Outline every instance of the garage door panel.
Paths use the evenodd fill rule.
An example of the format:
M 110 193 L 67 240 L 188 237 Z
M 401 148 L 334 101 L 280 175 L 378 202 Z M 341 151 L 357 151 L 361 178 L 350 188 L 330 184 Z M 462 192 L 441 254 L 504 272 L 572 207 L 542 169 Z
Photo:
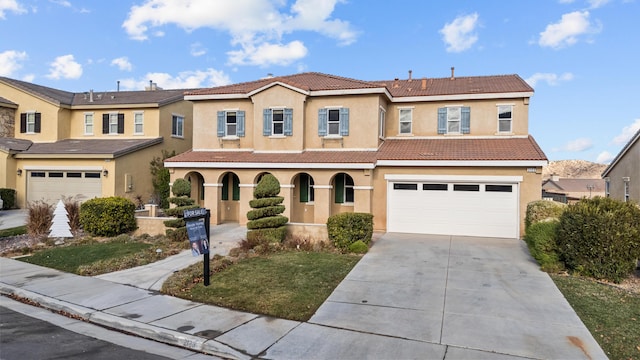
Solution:
M 517 184 L 498 184 L 492 187 L 495 191 L 485 191 L 485 184 L 468 184 L 468 186 L 456 186 L 457 189 L 471 189 L 479 191 L 454 191 L 454 183 L 449 183 L 446 191 L 438 190 L 423 190 L 423 183 L 418 183 L 417 190 L 395 190 L 392 181 L 388 187 L 388 231 L 450 235 L 501 237 L 516 238 L 519 221 L 517 191 Z
M 92 198 L 102 196 L 102 180 L 99 172 L 93 171 L 29 171 L 27 174 L 28 178 L 27 191 L 27 202 L 42 201 L 52 204 L 63 198 L 72 198 L 78 201 L 82 202 Z

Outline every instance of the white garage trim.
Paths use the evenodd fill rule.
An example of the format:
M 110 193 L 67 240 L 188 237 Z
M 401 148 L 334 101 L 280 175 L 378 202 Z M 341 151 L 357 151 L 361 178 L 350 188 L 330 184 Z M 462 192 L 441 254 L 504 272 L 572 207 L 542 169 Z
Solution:
M 384 176 L 387 181 L 387 232 L 397 232 L 511 238 L 518 238 L 520 223 L 519 202 L 521 176 L 427 175 L 391 175 Z
M 26 196 L 27 202 L 42 201 L 53 204 L 64 197 L 72 198 L 78 201 L 83 202 L 89 199 L 102 196 L 102 168 L 89 167 L 77 168 L 66 167 L 54 169 L 50 168 L 32 168 L 26 172 L 27 189 Z

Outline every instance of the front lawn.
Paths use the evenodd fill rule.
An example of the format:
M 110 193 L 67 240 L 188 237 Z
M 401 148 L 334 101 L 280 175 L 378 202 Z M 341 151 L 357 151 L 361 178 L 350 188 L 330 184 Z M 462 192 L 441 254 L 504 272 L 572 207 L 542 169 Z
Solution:
M 246 258 L 211 275 L 209 287 L 204 286 L 202 276 L 202 264 L 198 263 L 170 277 L 163 285 L 163 292 L 193 301 L 215 305 L 253 313 L 300 321 L 308 320 L 359 260 L 361 256 L 328 252 L 309 252 L 292 250 L 256 257 Z
M 557 286 L 610 359 L 640 359 L 640 294 L 633 293 L 591 280 L 572 276 L 550 275 Z
M 0 238 L 6 237 L 10 237 L 20 235 L 26 234 L 26 226 L 21 226 L 17 227 L 5 229 L 0 230 Z
M 173 243 L 163 237 L 152 237 L 132 238 L 126 235 L 121 235 L 117 237 L 103 241 L 98 241 L 90 238 L 76 241 L 66 246 L 53 247 L 41 250 L 36 250 L 33 255 L 19 258 L 18 260 L 34 264 L 80 275 L 93 276 L 139 266 L 154 262 L 175 254 L 186 248 L 186 243 Z M 157 249 L 162 250 L 157 253 Z

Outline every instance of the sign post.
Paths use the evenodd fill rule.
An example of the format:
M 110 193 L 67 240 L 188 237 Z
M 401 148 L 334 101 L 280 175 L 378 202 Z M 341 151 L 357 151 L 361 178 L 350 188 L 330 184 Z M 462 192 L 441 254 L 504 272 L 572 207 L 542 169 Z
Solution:
M 197 208 L 195 209 L 188 209 L 183 211 L 183 217 L 185 221 L 189 240 L 193 256 L 203 255 L 203 267 L 204 285 L 209 287 L 210 281 L 209 271 L 210 267 L 210 261 L 209 252 L 210 246 L 209 242 L 210 236 L 210 209 Z

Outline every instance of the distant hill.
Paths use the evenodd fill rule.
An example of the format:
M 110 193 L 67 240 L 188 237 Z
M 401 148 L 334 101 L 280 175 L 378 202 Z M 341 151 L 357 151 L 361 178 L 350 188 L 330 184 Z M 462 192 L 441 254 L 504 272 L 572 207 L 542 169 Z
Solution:
M 543 167 L 543 179 L 549 178 L 553 173 L 563 178 L 599 179 L 607 166 L 606 164 L 601 164 L 583 160 L 561 160 L 557 161 L 550 161 L 548 166 Z

